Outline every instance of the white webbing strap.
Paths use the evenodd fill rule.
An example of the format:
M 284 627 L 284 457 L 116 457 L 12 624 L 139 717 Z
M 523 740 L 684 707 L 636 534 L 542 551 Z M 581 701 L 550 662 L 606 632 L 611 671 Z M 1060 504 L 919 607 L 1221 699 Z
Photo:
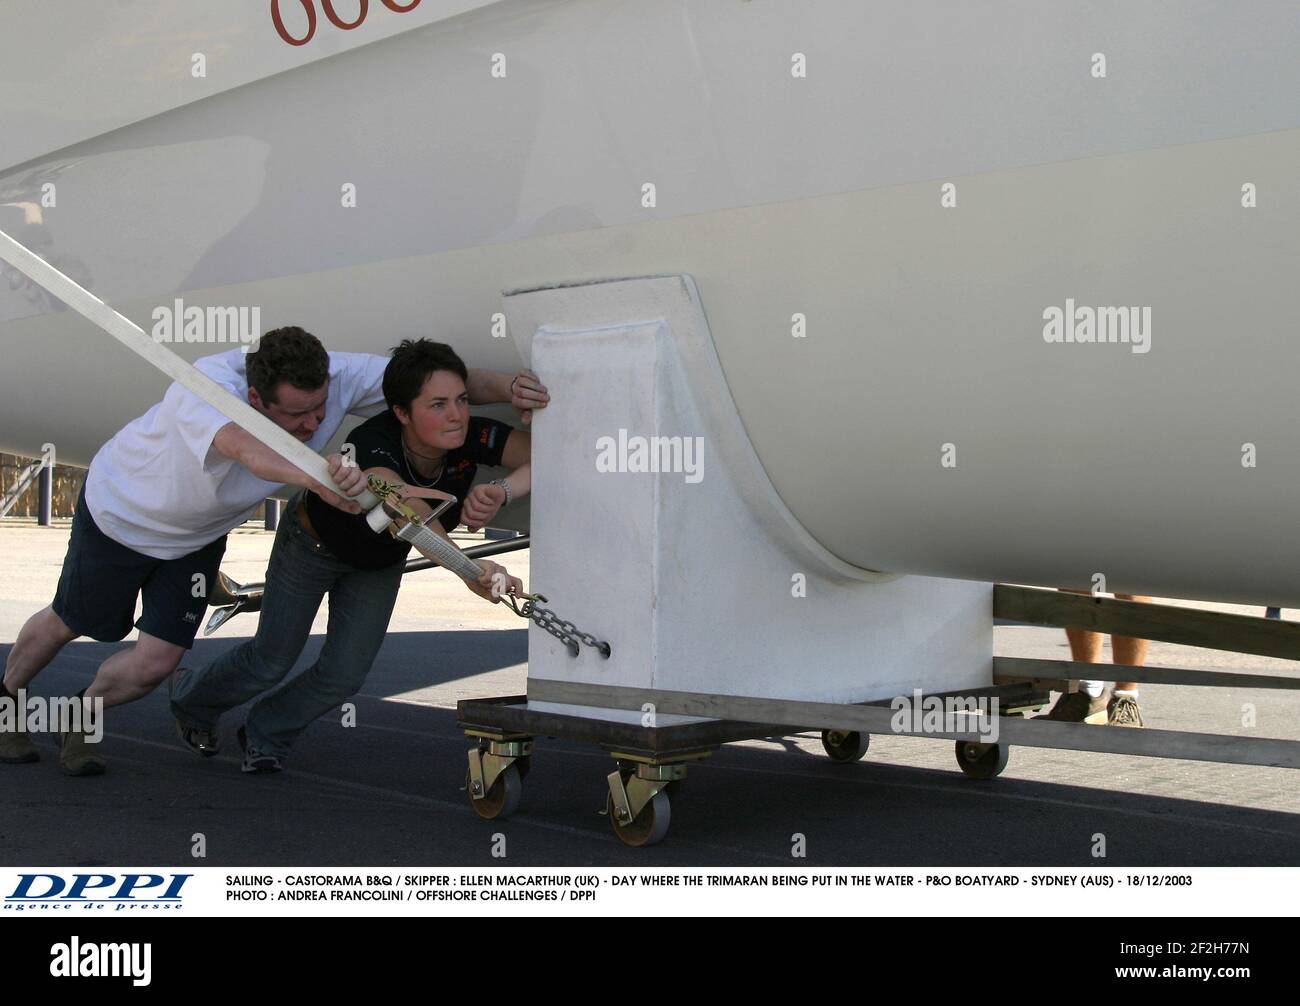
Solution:
M 143 330 L 0 230 L 0 258 L 128 347 L 138 355 L 209 404 L 308 476 L 327 487 L 334 487 L 327 461 L 247 403 L 234 396 L 210 378 L 146 334 Z M 353 499 L 367 512 L 378 506 L 379 500 L 368 488 Z
M 483 568 L 451 543 L 426 526 L 415 523 L 407 523 L 396 530 L 396 537 L 413 545 L 418 552 L 467 580 L 476 581 L 483 575 Z

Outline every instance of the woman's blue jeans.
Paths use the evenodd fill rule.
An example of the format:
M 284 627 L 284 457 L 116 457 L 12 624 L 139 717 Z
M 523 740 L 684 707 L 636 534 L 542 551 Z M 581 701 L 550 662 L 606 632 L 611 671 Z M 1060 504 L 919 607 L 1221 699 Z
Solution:
M 214 730 L 221 714 L 261 694 L 249 711 L 246 727 L 250 747 L 281 758 L 306 726 L 360 690 L 384 639 L 401 582 L 404 561 L 376 570 L 362 570 L 342 562 L 299 526 L 296 496 L 282 517 L 272 549 L 256 636 L 228 651 L 208 666 L 179 677 L 172 695 L 172 711 L 184 725 Z M 285 681 L 304 648 L 321 601 L 328 594 L 330 601 L 326 638 L 317 660 L 303 672 Z

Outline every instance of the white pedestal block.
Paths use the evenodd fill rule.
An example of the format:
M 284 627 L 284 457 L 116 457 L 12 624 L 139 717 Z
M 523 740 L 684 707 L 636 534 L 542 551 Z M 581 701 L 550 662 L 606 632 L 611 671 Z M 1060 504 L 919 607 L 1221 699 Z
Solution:
M 506 296 L 507 320 L 525 358 L 551 390 L 551 405 L 534 416 L 531 583 L 560 615 L 612 646 L 610 659 L 585 645 L 575 659 L 557 638 L 530 624 L 529 682 L 552 680 L 729 695 L 850 703 L 886 698 L 920 688 L 928 693 L 991 685 L 991 584 L 875 573 L 848 565 L 813 540 L 786 509 L 759 464 L 732 403 L 694 283 L 688 276 L 670 276 L 518 292 Z M 833 429 L 805 448 L 831 471 L 838 448 L 854 438 L 889 435 L 887 430 Z M 640 713 L 530 702 L 529 706 L 609 719 L 636 721 Z M 769 407 L 796 415 L 810 403 L 777 396 Z M 659 726 L 691 721 L 684 717 L 659 716 Z M 827 475 L 823 492 L 834 495 L 835 479 Z

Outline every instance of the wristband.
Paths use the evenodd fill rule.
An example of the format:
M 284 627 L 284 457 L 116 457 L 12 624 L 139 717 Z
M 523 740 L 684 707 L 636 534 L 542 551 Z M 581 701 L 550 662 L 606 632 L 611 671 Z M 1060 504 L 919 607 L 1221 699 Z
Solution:
M 506 498 L 503 507 L 510 505 L 512 498 L 512 491 L 505 479 L 491 480 L 490 484 L 501 486 L 505 493 Z

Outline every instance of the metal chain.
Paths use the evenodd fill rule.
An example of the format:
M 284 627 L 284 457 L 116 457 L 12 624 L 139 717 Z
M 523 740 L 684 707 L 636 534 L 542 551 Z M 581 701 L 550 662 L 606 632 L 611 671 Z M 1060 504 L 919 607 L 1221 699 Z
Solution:
M 512 595 L 506 595 L 516 613 L 522 617 L 529 618 L 540 627 L 564 643 L 573 658 L 579 655 L 579 641 L 598 650 L 606 658 L 610 657 L 611 650 L 607 642 L 598 640 L 594 635 L 580 631 L 574 623 L 561 619 L 552 611 L 536 603 L 537 599 L 545 602 L 546 598 L 542 595 L 524 595 L 528 598 L 522 605 L 516 604 L 515 599 Z
M 542 594 L 524 594 L 519 597 L 506 593 L 506 598 L 515 612 L 522 617 L 531 619 L 537 625 L 564 643 L 571 656 L 576 657 L 580 654 L 579 642 L 596 649 L 606 658 L 610 657 L 611 649 L 608 643 L 597 639 L 594 635 L 580 631 L 574 623 L 561 619 L 551 610 L 536 603 L 548 599 Z M 381 500 L 397 509 L 404 511 L 408 518 L 417 522 L 414 513 L 400 498 L 401 484 L 388 483 L 371 474 L 368 478 L 369 487 Z
M 563 642 L 573 657 L 578 657 L 580 650 L 579 645 L 563 627 L 551 610 L 534 605 L 529 615 L 534 623 Z
M 531 619 L 537 625 L 564 643 L 571 656 L 576 657 L 580 654 L 579 642 L 598 650 L 607 659 L 612 652 L 608 643 L 597 639 L 593 634 L 582 632 L 574 623 L 561 619 L 552 611 L 538 604 L 548 599 L 542 594 L 524 594 L 519 597 L 506 593 L 506 598 L 516 613 L 522 617 Z M 402 500 L 400 495 L 403 485 L 399 483 L 389 483 L 371 474 L 368 479 L 369 489 L 386 504 L 401 512 L 412 522 L 420 523 L 413 510 Z

